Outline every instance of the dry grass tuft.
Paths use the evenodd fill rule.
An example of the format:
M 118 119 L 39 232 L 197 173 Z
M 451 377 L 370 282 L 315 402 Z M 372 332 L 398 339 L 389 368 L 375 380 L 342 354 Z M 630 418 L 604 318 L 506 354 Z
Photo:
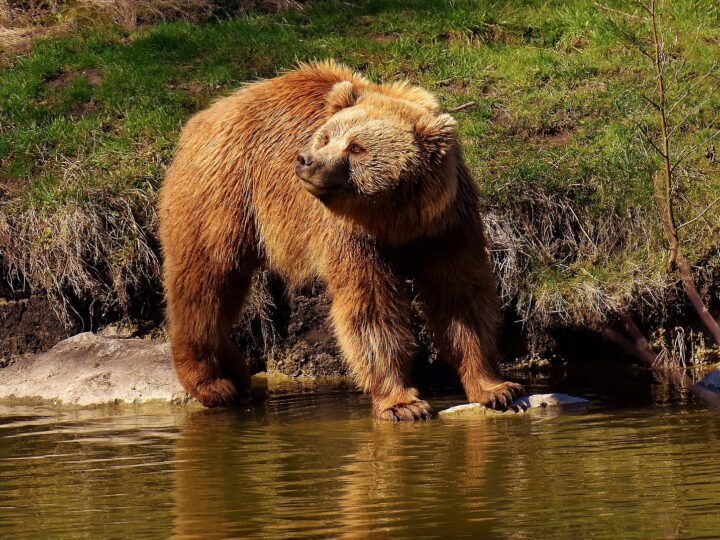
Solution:
M 54 1 L 48 2 L 35 1 L 19 2 L 8 0 L 0 0 L 0 52 L 6 51 L 21 53 L 27 50 L 33 38 L 49 32 L 44 21 L 50 16 L 57 15 L 60 3 Z
M 155 215 L 153 210 L 139 216 L 138 201 L 150 209 L 154 205 L 148 194 L 138 192 L 133 203 L 121 197 L 90 202 L 83 206 L 67 206 L 49 216 L 30 208 L 12 216 L 0 214 L 0 251 L 4 256 L 11 275 L 27 278 L 32 289 L 49 291 L 59 300 L 58 307 L 66 321 L 78 316 L 73 307 L 80 302 L 88 305 L 90 317 L 102 316 L 113 310 L 122 314 L 129 313 L 133 299 L 154 287 L 160 291 L 160 265 L 157 251 L 154 247 Z
M 511 208 L 489 210 L 484 218 L 492 244 L 492 257 L 502 298 L 531 332 L 546 330 L 559 325 L 569 325 L 598 329 L 601 322 L 624 306 L 633 306 L 643 312 L 661 309 L 674 287 L 662 273 L 650 276 L 641 269 L 653 266 L 644 261 L 633 262 L 627 253 L 646 253 L 652 250 L 642 249 L 640 244 L 653 244 L 657 241 L 651 231 L 646 230 L 646 220 L 637 215 L 624 218 L 616 215 L 599 218 L 573 204 L 569 198 L 534 192 Z M 538 277 L 538 266 L 545 273 Z
M 114 23 L 129 29 L 165 22 L 180 20 L 195 22 L 206 20 L 218 13 L 227 13 L 226 3 L 209 0 L 0 0 L 0 52 L 9 52 L 17 54 L 26 52 L 34 39 L 60 33 L 78 24 Z M 302 8 L 303 2 L 292 0 L 239 0 L 234 11 L 241 13 L 256 10 L 278 12 Z
M 77 0 L 74 10 L 69 13 L 81 20 L 84 15 L 93 18 L 99 15 L 126 28 L 133 28 L 146 25 L 176 20 L 197 21 L 209 18 L 216 8 L 216 3 L 205 0 Z

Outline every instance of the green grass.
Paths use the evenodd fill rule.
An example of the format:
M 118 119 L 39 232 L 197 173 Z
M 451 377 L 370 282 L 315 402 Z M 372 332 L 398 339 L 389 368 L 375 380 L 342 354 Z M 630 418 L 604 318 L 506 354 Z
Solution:
M 26 55 L 6 59 L 0 78 L 0 175 L 6 187 L 5 226 L 15 238 L 0 247 L 38 286 L 53 286 L 36 259 L 52 267 L 57 283 L 73 286 L 77 295 L 110 282 L 103 300 L 112 304 L 125 291 L 129 273 L 143 271 L 156 287 L 156 264 L 142 246 L 152 246 L 155 228 L 154 197 L 183 124 L 189 116 L 246 81 L 271 76 L 303 59 L 338 58 L 377 82 L 406 78 L 435 92 L 447 110 L 472 100 L 476 106 L 457 113 L 466 158 L 479 183 L 494 231 L 507 235 L 508 245 L 497 249 L 499 265 L 511 254 L 502 282 L 506 298 L 522 305 L 523 317 L 545 324 L 557 317 L 579 321 L 601 318 L 621 302 L 639 305 L 676 282 L 666 271 L 650 181 L 658 161 L 638 135 L 636 122 L 657 123 L 645 109 L 641 93 L 652 93 L 652 66 L 628 45 L 611 20 L 619 18 L 590 0 L 441 2 L 411 1 L 314 2 L 302 11 L 247 16 L 201 24 L 173 23 L 133 31 L 106 25 L 40 41 Z M 688 55 L 688 71 L 701 74 L 720 58 L 720 12 L 712 0 L 675 0 L 664 14 L 666 35 L 674 50 Z M 720 193 L 720 166 L 702 157 L 703 148 L 689 160 L 679 221 L 688 220 Z M 62 255 L 62 226 L 69 212 L 103 216 L 92 251 L 72 259 L 85 267 L 69 278 Z M 689 107 L 714 91 L 712 98 L 695 113 L 677 139 L 678 146 L 690 146 L 718 127 L 719 94 L 713 76 L 690 92 Z M 716 208 L 682 231 L 692 261 L 716 266 L 720 244 L 716 227 L 720 214 Z M 676 95 L 689 86 L 689 79 L 674 89 Z M 28 215 L 33 224 L 20 230 Z

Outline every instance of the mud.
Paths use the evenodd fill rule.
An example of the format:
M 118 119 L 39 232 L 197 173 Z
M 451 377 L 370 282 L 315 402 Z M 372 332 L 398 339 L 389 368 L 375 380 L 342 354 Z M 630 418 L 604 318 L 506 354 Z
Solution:
M 0 281 L 0 367 L 4 367 L 23 355 L 45 351 L 60 341 L 78 332 L 78 326 L 73 324 L 66 324 L 52 308 L 52 304 L 46 296 L 42 295 L 31 294 L 29 288 L 18 285 L 13 287 L 3 275 Z
M 330 299 L 319 285 L 293 293 L 286 290 L 278 280 L 272 280 L 269 285 L 272 307 L 268 313 L 269 320 L 263 321 L 257 318 L 246 324 L 237 326 L 232 337 L 234 341 L 249 360 L 253 373 L 264 371 L 286 375 L 292 378 L 341 377 L 347 376 L 347 369 L 342 360 L 329 322 Z
M 330 300 L 320 284 L 298 291 L 287 291 L 279 279 L 270 278 L 267 289 L 269 307 L 263 314 L 247 318 L 235 327 L 232 338 L 250 364 L 252 373 L 276 374 L 298 380 L 347 377 L 348 373 L 335 340 L 329 318 Z M 18 286 L 10 288 L 5 275 L 0 281 L 0 368 L 27 354 L 46 351 L 62 340 L 85 330 L 99 331 L 107 337 L 150 338 L 156 341 L 164 341 L 161 310 L 157 319 L 142 323 L 112 320 L 104 321 L 63 321 L 52 308 L 53 304 L 49 298 Z M 528 330 L 507 313 L 499 343 L 504 360 L 500 366 L 506 377 L 517 378 L 520 373 L 546 373 L 564 369 L 569 364 L 604 364 L 611 358 L 621 361 L 628 358 L 594 332 L 576 328 L 554 328 L 542 342 L 535 339 L 530 351 Z M 416 313 L 413 318 L 413 327 L 420 346 L 413 365 L 415 382 L 423 389 L 460 388 L 457 375 L 453 369 L 438 358 L 431 344 L 431 337 L 425 331 L 422 318 Z
M 103 71 L 98 68 L 92 68 L 79 71 L 66 72 L 58 74 L 48 81 L 48 86 L 54 93 L 62 90 L 69 86 L 74 81 L 80 78 L 84 78 L 91 87 L 95 87 L 101 84 L 103 79 Z

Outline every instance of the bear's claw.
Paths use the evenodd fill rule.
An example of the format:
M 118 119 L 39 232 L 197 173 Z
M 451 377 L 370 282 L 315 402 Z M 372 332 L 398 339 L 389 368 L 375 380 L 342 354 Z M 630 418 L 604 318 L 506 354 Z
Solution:
M 514 399 L 524 393 L 522 385 L 511 382 L 504 382 L 492 387 L 482 390 L 477 398 L 472 400 L 489 408 L 504 411 L 508 409 Z
M 417 400 L 409 403 L 400 403 L 381 411 L 375 415 L 377 419 L 388 421 L 397 422 L 404 421 L 427 420 L 433 418 L 433 411 L 431 406 L 425 400 Z

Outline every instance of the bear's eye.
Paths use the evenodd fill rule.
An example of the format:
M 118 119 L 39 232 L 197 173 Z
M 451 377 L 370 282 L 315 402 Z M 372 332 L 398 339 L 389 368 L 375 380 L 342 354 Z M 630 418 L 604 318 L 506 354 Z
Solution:
M 354 143 L 349 146 L 347 150 L 351 153 L 356 155 L 365 152 L 365 149 L 361 146 L 358 144 Z
M 325 146 L 329 143 L 330 139 L 330 138 L 329 134 L 325 134 L 322 140 L 323 146 Z

